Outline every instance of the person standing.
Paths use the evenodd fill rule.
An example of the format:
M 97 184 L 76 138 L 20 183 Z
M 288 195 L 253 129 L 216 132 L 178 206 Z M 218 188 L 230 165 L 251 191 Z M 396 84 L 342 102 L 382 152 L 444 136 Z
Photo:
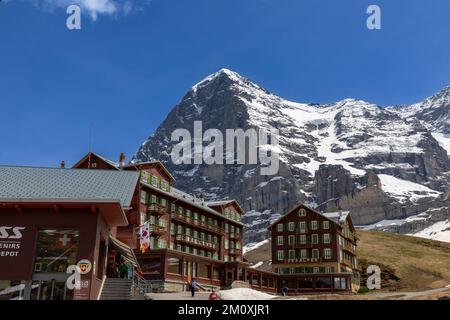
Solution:
M 195 278 L 193 278 L 190 285 L 191 292 L 191 296 L 193 297 L 195 296 L 195 292 L 198 284 Z

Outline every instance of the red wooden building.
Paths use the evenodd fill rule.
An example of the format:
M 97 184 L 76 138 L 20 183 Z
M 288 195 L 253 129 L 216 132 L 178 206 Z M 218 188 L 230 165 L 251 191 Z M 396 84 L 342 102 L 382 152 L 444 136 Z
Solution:
M 283 288 L 288 288 L 290 293 L 321 292 L 355 292 L 359 290 L 360 274 L 356 255 L 357 237 L 349 212 L 320 213 L 304 205 L 300 204 L 272 224 L 269 228 L 272 240 L 272 270 L 279 275 L 278 280 L 280 292 Z
M 250 264 L 246 263 L 243 258 L 243 225 L 240 219 L 244 211 L 235 200 L 212 202 L 205 202 L 201 194 L 191 195 L 173 187 L 174 178 L 161 162 L 157 161 L 143 163 L 125 164 L 125 156 L 121 154 L 118 164 L 94 153 L 89 153 L 73 167 L 77 168 L 106 169 L 124 171 L 139 171 L 140 181 L 128 215 L 129 225 L 125 227 L 119 227 L 117 233 L 120 238 L 134 249 L 141 269 L 145 278 L 152 281 L 153 287 L 157 287 L 159 291 L 180 291 L 185 290 L 189 281 L 193 278 L 197 279 L 201 287 L 206 290 L 227 287 L 237 280 L 245 282 L 251 287 L 266 291 L 276 291 L 277 283 L 276 274 L 249 268 Z

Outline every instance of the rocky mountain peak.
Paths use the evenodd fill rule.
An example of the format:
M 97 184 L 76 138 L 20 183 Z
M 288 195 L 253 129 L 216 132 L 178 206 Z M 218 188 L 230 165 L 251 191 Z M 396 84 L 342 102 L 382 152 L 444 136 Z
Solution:
M 172 110 L 156 131 L 140 147 L 132 161 L 161 160 L 176 177 L 176 186 L 190 192 L 202 192 L 208 200 L 237 199 L 246 212 L 244 216 L 246 242 L 262 241 L 266 236 L 266 228 L 271 222 L 300 202 L 325 211 L 340 208 L 353 210 L 355 223 L 372 223 L 388 218 L 394 219 L 411 215 L 431 205 L 440 206 L 438 196 L 450 189 L 450 161 L 443 147 L 447 137 L 441 132 L 438 125 L 449 125 L 447 118 L 449 113 L 445 106 L 438 108 L 439 113 L 425 114 L 412 113 L 409 117 L 405 117 L 403 107 L 384 108 L 372 103 L 355 99 L 346 99 L 330 104 L 308 104 L 292 102 L 275 95 L 236 72 L 226 69 L 221 69 L 205 78 L 194 86 Z M 202 130 L 217 129 L 223 132 L 227 129 L 272 128 L 279 129 L 279 145 L 280 171 L 272 176 L 259 175 L 258 165 L 226 164 L 222 165 L 190 164 L 175 165 L 171 160 L 170 155 L 175 142 L 171 141 L 171 133 L 178 128 L 188 129 L 193 137 L 193 121 L 202 121 Z M 434 107 L 449 98 L 450 87 L 435 95 L 431 103 Z

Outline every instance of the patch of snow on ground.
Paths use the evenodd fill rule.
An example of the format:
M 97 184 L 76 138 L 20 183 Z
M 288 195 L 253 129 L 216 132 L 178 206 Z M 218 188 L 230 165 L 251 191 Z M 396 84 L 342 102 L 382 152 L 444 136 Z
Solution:
M 450 243 L 450 220 L 445 220 L 447 221 L 441 221 L 436 223 L 431 226 L 411 235 L 418 237 L 425 238 L 433 240 L 441 241 Z
M 261 264 L 262 266 L 264 262 L 263 261 L 259 261 L 259 262 L 251 266 L 250 267 L 250 268 L 255 269 L 261 266 Z
M 269 300 L 275 298 L 276 296 L 265 293 L 255 290 L 247 288 L 233 288 L 235 289 L 225 290 L 219 291 L 218 294 L 221 300 Z
M 441 195 L 441 192 L 436 191 L 425 186 L 412 182 L 394 177 L 389 175 L 383 174 L 379 174 L 378 176 L 380 179 L 382 186 L 382 190 L 386 193 L 396 198 L 401 202 L 406 202 L 408 199 L 412 201 L 416 201 L 421 198 L 428 197 L 437 197 Z
M 260 247 L 265 244 L 269 242 L 269 240 L 267 239 L 257 243 L 251 243 L 243 247 L 243 253 L 245 254 L 250 251 L 254 250 L 259 247 Z

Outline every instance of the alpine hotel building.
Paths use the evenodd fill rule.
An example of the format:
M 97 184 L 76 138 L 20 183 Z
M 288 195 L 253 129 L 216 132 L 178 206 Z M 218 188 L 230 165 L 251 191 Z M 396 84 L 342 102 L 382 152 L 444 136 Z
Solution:
M 272 272 L 254 268 L 243 258 L 243 226 L 241 219 L 244 211 L 235 200 L 208 202 L 200 195 L 190 195 L 173 187 L 174 178 L 160 161 L 126 164 L 123 153 L 117 163 L 90 151 L 69 170 L 62 161 L 61 168 L 0 167 L 0 253 L 0 299 L 99 299 L 106 279 L 116 277 L 115 268 L 120 259 L 128 261 L 145 280 L 150 283 L 153 291 L 184 291 L 191 279 L 196 278 L 202 291 L 227 287 L 237 280 L 254 289 L 276 293 L 287 287 L 290 293 L 311 292 L 350 292 L 358 290 L 359 276 L 356 255 L 356 234 L 348 212 L 323 214 L 301 205 L 288 213 L 270 226 L 272 241 Z M 65 268 L 76 263 L 83 265 L 82 288 L 68 293 L 64 285 L 68 275 Z M 19 232 L 24 237 L 15 240 Z M 21 268 L 12 268 L 18 264 Z
M 277 273 L 281 288 L 288 288 L 289 292 L 297 293 L 314 292 L 358 292 L 360 282 L 360 272 L 356 255 L 357 237 L 349 212 L 320 213 L 303 205 L 298 206 L 276 221 L 269 228 L 272 240 L 272 270 Z

